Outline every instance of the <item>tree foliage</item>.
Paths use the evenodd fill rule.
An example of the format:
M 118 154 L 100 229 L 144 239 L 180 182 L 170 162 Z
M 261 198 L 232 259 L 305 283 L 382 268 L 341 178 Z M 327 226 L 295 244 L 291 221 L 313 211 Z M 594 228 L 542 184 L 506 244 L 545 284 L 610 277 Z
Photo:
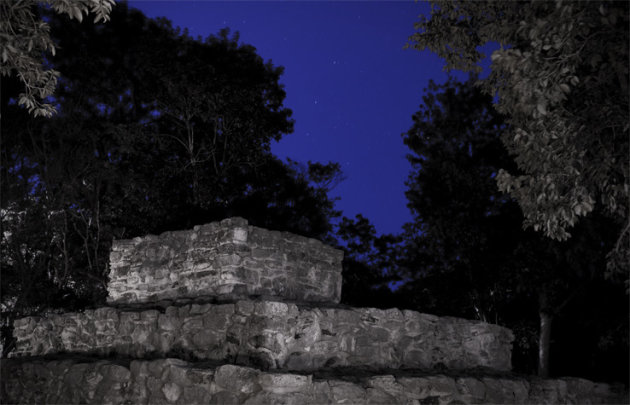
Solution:
M 479 70 L 477 63 L 485 56 L 478 51 L 478 47 L 493 41 L 501 47 L 492 54 L 491 74 L 482 82 L 485 90 L 498 96 L 496 109 L 509 118 L 501 140 L 515 159 L 519 170 L 502 167 L 496 178 L 499 188 L 516 198 L 525 216 L 524 223 L 554 239 L 565 240 L 570 236 L 569 229 L 600 205 L 605 213 L 624 225 L 609 256 L 609 270 L 627 272 L 630 255 L 630 190 L 628 74 L 629 42 L 629 15 L 627 2 L 615 1 L 574 2 L 561 0 L 516 2 L 472 1 L 432 1 L 431 16 L 422 16 L 416 26 L 417 32 L 409 38 L 415 48 L 431 50 L 446 59 L 446 69 Z
M 279 81 L 283 69 L 263 60 L 252 46 L 239 43 L 238 35 L 231 36 L 227 30 L 205 39 L 195 38 L 171 26 L 166 19 L 152 20 L 120 3 L 112 11 L 108 24 L 83 25 L 51 13 L 49 21 L 58 49 L 50 64 L 62 72 L 54 98 L 58 113 L 50 119 L 35 118 L 17 104 L 21 83 L 17 77 L 2 76 L 1 209 L 2 231 L 2 327 L 8 327 L 13 318 L 52 308 L 76 309 L 103 304 L 106 295 L 107 263 L 112 240 L 186 228 L 231 216 L 244 216 L 254 225 L 289 231 L 321 239 L 331 238 L 331 219 L 339 215 L 327 193 L 341 177 L 338 164 L 282 162 L 270 153 L 270 143 L 293 131 L 291 111 L 283 106 L 285 93 Z
M 0 36 L 2 40 L 0 50 L 0 56 L 2 63 L 0 70 L 1 76 L 16 75 L 24 86 L 24 92 L 18 95 L 18 104 L 24 106 L 36 117 L 40 115 L 50 117 L 55 111 L 53 105 L 43 101 L 48 97 L 53 95 L 59 75 L 58 71 L 49 67 L 47 62 L 43 55 L 49 53 L 54 57 L 56 52 L 55 44 L 50 36 L 50 28 L 48 23 L 40 18 L 41 7 L 46 6 L 59 14 L 64 14 L 81 22 L 84 14 L 94 13 L 94 23 L 109 20 L 109 15 L 114 5 L 114 0 L 8 0 L 0 3 Z
M 353 220 L 344 216 L 338 225 L 336 234 L 341 248 L 345 253 L 343 264 L 343 284 L 341 302 L 346 305 L 385 308 L 400 306 L 397 296 L 392 293 L 391 287 L 401 281 L 397 267 L 399 261 L 401 237 L 387 234 L 378 236 L 375 228 L 364 215 L 358 214 Z
M 452 80 L 440 87 L 431 82 L 420 109 L 413 117 L 414 125 L 404 136 L 405 144 L 411 149 L 408 158 L 413 168 L 408 178 L 406 195 L 414 220 L 405 227 L 405 267 L 410 282 L 404 289 L 418 289 L 415 305 L 436 312 L 498 322 L 501 297 L 515 288 L 506 284 L 513 279 L 511 260 L 522 236 L 519 225 L 522 218 L 514 202 L 496 188 L 493 179 L 498 168 L 514 165 L 502 146 L 498 135 L 504 127 L 504 117 L 493 109 L 490 98 L 472 85 L 472 79 L 463 84 Z
M 414 221 L 406 225 L 397 269 L 408 282 L 397 291 L 402 306 L 437 314 L 473 318 L 510 326 L 516 333 L 514 356 L 516 370 L 530 372 L 536 369 L 538 348 L 545 347 L 538 336 L 541 318 L 557 322 L 575 321 L 573 311 L 580 300 L 592 298 L 605 291 L 617 300 L 623 293 L 617 284 L 604 282 L 605 255 L 615 243 L 618 225 L 603 215 L 600 207 L 575 227 L 573 239 L 562 242 L 550 240 L 531 230 L 522 229 L 523 214 L 515 200 L 496 188 L 495 177 L 500 168 L 519 171 L 501 141 L 501 133 L 506 129 L 505 116 L 493 109 L 492 98 L 475 85 L 476 77 L 462 83 L 452 80 L 442 85 L 430 84 L 419 111 L 413 116 L 414 124 L 404 136 L 413 170 L 408 177 L 406 194 Z M 580 324 L 599 325 L 589 339 L 597 340 L 621 324 L 627 326 L 622 308 L 609 308 L 607 299 L 600 298 L 591 303 L 594 309 L 590 318 L 582 318 Z M 562 345 L 580 344 L 596 353 L 599 349 L 580 337 L 562 336 L 551 328 L 551 335 L 558 344 L 551 351 L 551 360 Z M 555 357 L 551 371 L 562 372 L 564 358 Z M 598 310 L 615 320 L 600 324 Z M 623 342 L 617 334 L 614 347 L 623 348 Z M 610 365 L 597 362 L 592 367 L 602 370 Z M 599 284 L 600 290 L 592 290 L 591 284 Z M 616 364 L 617 376 L 624 365 Z M 549 371 L 544 366 L 541 374 Z

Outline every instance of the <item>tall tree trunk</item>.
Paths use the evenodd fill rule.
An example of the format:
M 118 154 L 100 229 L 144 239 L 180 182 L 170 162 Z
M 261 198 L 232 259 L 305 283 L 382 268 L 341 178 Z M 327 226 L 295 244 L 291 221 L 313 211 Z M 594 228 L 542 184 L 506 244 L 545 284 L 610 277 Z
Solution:
M 541 292 L 539 308 L 540 325 L 539 344 L 538 367 L 538 376 L 544 378 L 549 377 L 549 364 L 551 332 L 552 323 L 553 319 L 553 315 L 548 305 L 548 300 L 545 292 Z

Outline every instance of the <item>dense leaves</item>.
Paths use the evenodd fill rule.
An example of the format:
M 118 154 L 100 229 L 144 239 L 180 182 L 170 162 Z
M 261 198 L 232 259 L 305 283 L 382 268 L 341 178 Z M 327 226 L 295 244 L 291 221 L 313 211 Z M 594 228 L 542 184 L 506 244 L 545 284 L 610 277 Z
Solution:
M 609 256 L 609 270 L 627 275 L 630 258 L 629 188 L 630 180 L 628 90 L 629 15 L 628 2 L 614 1 L 573 2 L 560 0 L 516 2 L 472 1 L 434 1 L 430 17 L 422 16 L 415 28 L 419 31 L 410 38 L 415 48 L 435 51 L 447 61 L 447 69 L 478 70 L 477 62 L 483 57 L 477 48 L 489 42 L 499 43 L 500 48 L 492 54 L 491 75 L 482 82 L 485 89 L 498 97 L 496 109 L 507 116 L 509 125 L 503 133 L 503 143 L 514 157 L 520 171 L 501 166 L 497 174 L 498 187 L 516 198 L 525 216 L 524 223 L 557 240 L 565 240 L 570 236 L 569 229 L 577 224 L 579 217 L 585 217 L 599 205 L 605 213 L 624 225 Z
M 54 94 L 59 72 L 48 67 L 42 55 L 48 52 L 54 57 L 56 50 L 55 45 L 50 36 L 50 28 L 47 22 L 38 17 L 39 7 L 45 5 L 59 14 L 65 14 L 70 18 L 82 21 L 83 15 L 91 12 L 95 15 L 94 22 L 109 20 L 109 15 L 115 0 L 8 0 L 0 3 L 0 56 L 2 64 L 0 70 L 2 76 L 14 75 L 23 83 L 24 91 L 18 95 L 18 104 L 26 107 L 33 116 L 43 116 L 50 117 L 55 111 L 53 105 L 41 101 Z
M 539 364 L 541 374 L 566 371 L 586 375 L 588 368 L 565 369 L 567 352 L 554 358 L 554 349 L 565 346 L 588 348 L 593 354 L 601 351 L 592 341 L 610 335 L 616 336 L 610 345 L 624 351 L 625 342 L 620 334 L 611 332 L 618 327 L 628 331 L 625 307 L 611 308 L 602 293 L 623 300 L 623 287 L 603 280 L 605 256 L 615 242 L 619 226 L 597 210 L 575 227 L 573 239 L 563 242 L 553 241 L 521 226 L 523 218 L 517 203 L 508 195 L 497 190 L 494 178 L 500 167 L 518 171 L 500 139 L 506 125 L 505 118 L 493 108 L 491 97 L 475 87 L 476 77 L 471 77 L 466 83 L 459 83 L 452 80 L 443 85 L 430 84 L 419 111 L 414 116 L 414 125 L 404 136 L 413 169 L 409 177 L 407 196 L 414 221 L 406 225 L 397 270 L 402 278 L 408 280 L 397 292 L 401 305 L 436 314 L 461 316 L 507 325 L 515 331 L 514 365 L 517 370 L 532 373 Z M 588 338 L 577 335 L 568 336 L 551 327 L 556 320 L 566 329 L 575 329 L 576 318 L 593 333 Z M 605 372 L 623 379 L 625 362 L 616 362 Z M 584 312 L 578 302 L 600 296 L 600 300 L 590 301 L 589 317 L 577 318 L 576 313 Z M 550 351 L 551 357 L 536 360 L 539 348 Z M 606 364 L 596 361 L 588 366 L 604 372 Z M 544 330 L 551 333 L 551 342 L 538 334 Z M 545 328 L 538 327 L 543 318 L 548 321 Z

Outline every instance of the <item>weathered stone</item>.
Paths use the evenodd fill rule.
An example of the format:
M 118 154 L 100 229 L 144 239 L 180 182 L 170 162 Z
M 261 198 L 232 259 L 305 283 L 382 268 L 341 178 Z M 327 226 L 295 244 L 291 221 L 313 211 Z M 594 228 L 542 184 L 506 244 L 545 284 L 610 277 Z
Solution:
M 424 404 L 531 403 L 597 403 L 620 402 L 628 397 L 607 386 L 578 379 L 529 379 L 507 374 L 510 368 L 512 331 L 496 325 L 400 310 L 317 308 L 282 301 L 290 300 L 335 303 L 340 297 L 342 252 L 327 247 L 317 241 L 287 233 L 251 228 L 244 219 L 236 218 L 196 227 L 191 231 L 172 232 L 126 241 L 116 241 L 112 248 L 111 302 L 126 304 L 152 303 L 164 311 L 105 307 L 80 313 L 52 314 L 15 320 L 16 347 L 11 356 L 20 357 L 65 352 L 132 356 L 129 367 L 103 360 L 80 363 L 76 360 L 50 361 L 33 359 L 24 361 L 2 360 L 1 402 L 46 403 L 231 404 L 390 403 Z M 210 305 L 210 297 L 235 299 L 254 295 L 260 299 Z M 475 370 L 477 378 L 461 377 L 462 371 L 477 367 L 502 371 L 501 375 Z M 428 368 L 459 370 L 457 376 L 426 374 Z M 189 363 L 180 359 L 213 360 L 230 363 L 214 368 L 205 363 Z M 370 370 L 397 369 L 392 375 L 370 375 Z M 292 371 L 314 371 L 325 368 L 318 378 Z M 137 359 L 167 357 L 153 361 Z M 423 375 L 408 368 L 423 369 Z
M 226 365 L 215 368 L 204 368 L 178 360 L 132 361 L 129 368 L 105 361 L 91 362 L 33 360 L 29 362 L 4 359 L 0 364 L 3 378 L 0 383 L 3 403 L 64 403 L 125 403 L 142 404 L 175 403 L 301 404 L 342 403 L 372 403 L 445 404 L 498 403 L 506 404 L 561 403 L 623 403 L 628 397 L 617 396 L 609 385 L 588 383 L 580 386 L 579 396 L 572 396 L 571 389 L 584 380 L 570 379 L 543 380 L 533 379 L 531 383 L 521 377 L 504 378 L 486 377 L 479 379 L 457 379 L 447 376 L 408 376 L 376 375 L 365 377 L 354 377 L 354 382 L 344 381 L 332 375 L 315 380 L 310 375 L 266 373 L 251 368 Z M 462 386 L 473 387 L 480 387 L 462 390 Z M 504 393 L 502 398 L 496 393 Z
M 458 378 L 456 382 L 458 386 L 458 391 L 461 396 L 465 399 L 469 401 L 473 398 L 484 398 L 486 394 L 486 389 L 484 383 L 478 379 L 470 377 L 465 377 L 463 378 Z
M 105 364 L 100 370 L 103 374 L 107 378 L 111 379 L 117 382 L 127 382 L 130 377 L 130 371 L 125 367 L 119 365 L 113 364 Z
M 259 382 L 262 388 L 266 391 L 280 394 L 304 391 L 308 389 L 312 382 L 311 376 L 307 376 L 294 374 L 270 374 L 266 373 L 259 376 Z
M 177 401 L 181 395 L 182 393 L 182 388 L 178 385 L 176 383 L 168 382 L 162 387 L 162 391 L 167 400 L 172 403 Z
M 393 404 L 398 402 L 395 397 L 377 388 L 368 388 L 366 391 L 367 396 L 366 404 Z
M 227 390 L 238 393 L 243 393 L 248 394 L 256 391 L 259 389 L 258 378 L 259 372 L 250 368 L 228 365 L 218 367 L 214 376 L 216 384 L 218 385 L 220 389 Z
M 249 295 L 264 295 L 281 299 L 315 302 L 339 303 L 341 288 L 341 261 L 344 254 L 318 241 L 291 234 L 265 230 L 251 226 L 243 218 L 230 218 L 223 221 L 196 227 L 191 231 L 167 232 L 157 236 L 151 235 L 131 241 L 114 241 L 110 258 L 109 290 L 108 304 L 137 304 L 196 297 L 243 298 Z
M 265 367 L 296 370 L 313 370 L 321 367 L 370 366 L 378 368 L 432 368 L 442 364 L 452 369 L 464 369 L 482 366 L 505 371 L 510 369 L 511 331 L 497 326 L 454 318 L 428 318 L 423 314 L 407 312 L 403 317 L 398 311 L 371 309 L 324 309 L 301 308 L 294 304 L 272 301 L 239 301 L 233 304 L 195 304 L 166 308 L 164 314 L 154 310 L 140 311 L 124 311 L 111 308 L 107 311 L 60 314 L 53 314 L 50 319 L 42 318 L 35 321 L 21 320 L 15 323 L 17 355 L 40 355 L 60 352 L 86 352 L 97 351 L 144 357 L 176 352 L 180 346 L 189 351 L 188 355 L 196 358 L 229 361 L 236 356 L 244 364 L 265 364 Z M 468 331 L 472 328 L 478 331 L 477 336 L 469 336 Z M 101 319 L 103 314 L 117 322 Z M 477 337 L 484 341 L 471 344 Z M 409 318 L 415 318 L 418 322 L 410 322 Z
M 366 391 L 361 387 L 356 384 L 351 383 L 342 381 L 329 381 L 329 385 L 332 393 L 333 400 L 337 403 L 364 403 L 366 400 Z

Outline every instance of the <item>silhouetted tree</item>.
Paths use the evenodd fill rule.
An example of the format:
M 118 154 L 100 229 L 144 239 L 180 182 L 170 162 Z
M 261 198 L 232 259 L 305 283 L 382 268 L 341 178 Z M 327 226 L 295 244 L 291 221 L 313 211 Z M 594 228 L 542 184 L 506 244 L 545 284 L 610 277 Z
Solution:
M 13 318 L 52 308 L 78 309 L 86 305 L 101 305 L 106 295 L 107 264 L 112 238 L 127 238 L 186 227 L 239 214 L 254 224 L 322 239 L 331 238 L 331 219 L 339 215 L 327 193 L 341 176 L 338 164 L 281 162 L 270 153 L 270 143 L 293 130 L 292 112 L 283 106 L 285 93 L 278 81 L 283 69 L 263 61 L 252 46 L 242 44 L 225 30 L 202 41 L 173 28 L 166 19 L 152 20 L 121 2 L 113 9 L 108 24 L 81 24 L 60 19 L 53 13 L 49 19 L 58 53 L 49 62 L 62 73 L 53 101 L 59 112 L 52 119 L 34 118 L 18 105 L 19 83 L 16 78 L 2 76 L 1 214 L 2 226 L 2 299 L 3 339 Z
M 539 375 L 548 375 L 553 320 L 560 316 L 564 316 L 576 300 L 590 295 L 589 284 L 597 280 L 603 281 L 605 254 L 613 246 L 618 227 L 597 210 L 576 227 L 572 240 L 563 243 L 544 238 L 535 232 L 521 228 L 523 218 L 517 203 L 508 195 L 497 190 L 494 179 L 500 167 L 518 171 L 499 138 L 506 125 L 504 117 L 493 109 L 491 97 L 474 85 L 477 79 L 472 77 L 464 84 L 452 80 L 441 86 L 431 83 L 419 112 L 414 115 L 414 124 L 403 140 L 411 151 L 409 158 L 414 170 L 409 176 L 407 196 L 415 220 L 406 226 L 400 272 L 410 281 L 401 288 L 400 294 L 406 296 L 411 307 L 438 314 L 471 317 L 514 327 L 517 333 L 517 352 L 530 343 L 530 351 L 539 346 Z M 536 345 L 531 345 L 532 330 L 538 322 L 539 335 Z M 619 292 L 613 284 L 605 284 L 610 291 Z
M 364 215 L 359 214 L 353 219 L 343 217 L 337 228 L 336 234 L 339 241 L 339 248 L 344 249 L 342 303 L 350 306 L 388 308 L 400 306 L 397 295 L 393 294 L 392 289 L 400 280 L 397 269 L 400 251 L 400 237 L 387 234 L 378 236 L 374 227 Z

